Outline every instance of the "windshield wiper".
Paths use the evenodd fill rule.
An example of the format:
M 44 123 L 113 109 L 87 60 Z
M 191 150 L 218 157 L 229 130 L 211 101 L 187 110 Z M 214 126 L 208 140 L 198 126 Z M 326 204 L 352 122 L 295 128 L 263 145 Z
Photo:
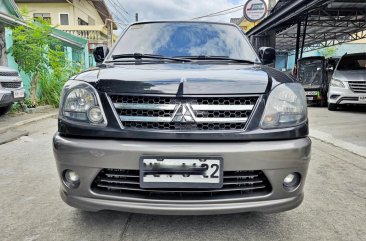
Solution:
M 241 63 L 257 64 L 259 63 L 249 60 L 242 59 L 230 58 L 226 56 L 212 56 L 200 55 L 198 56 L 174 56 L 177 58 L 183 59 L 198 60 L 218 60 L 231 61 Z
M 145 54 L 139 53 L 134 53 L 132 54 L 124 54 L 112 55 L 112 61 L 105 61 L 108 62 L 114 62 L 115 60 L 122 59 L 132 58 L 136 60 L 147 59 L 152 59 L 169 60 L 183 62 L 192 62 L 192 61 L 188 59 L 171 57 L 167 57 L 160 55 Z

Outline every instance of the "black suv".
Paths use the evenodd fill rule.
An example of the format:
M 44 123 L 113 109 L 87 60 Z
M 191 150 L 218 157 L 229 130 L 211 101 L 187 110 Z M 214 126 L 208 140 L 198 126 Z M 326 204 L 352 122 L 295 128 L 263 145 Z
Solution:
M 303 188 L 310 158 L 311 141 L 308 137 L 308 125 L 306 99 L 302 86 L 286 75 L 265 65 L 273 62 L 276 53 L 270 48 L 260 48 L 258 57 L 244 33 L 235 25 L 223 23 L 182 21 L 137 22 L 127 28 L 110 51 L 105 47 L 98 47 L 94 53 L 99 66 L 74 76 L 64 87 L 59 114 L 59 128 L 53 139 L 55 156 L 61 183 L 61 195 L 64 201 L 73 207 L 93 211 L 108 209 L 132 212 L 167 214 L 213 214 L 255 211 L 267 212 L 288 210 L 296 207 L 303 201 Z

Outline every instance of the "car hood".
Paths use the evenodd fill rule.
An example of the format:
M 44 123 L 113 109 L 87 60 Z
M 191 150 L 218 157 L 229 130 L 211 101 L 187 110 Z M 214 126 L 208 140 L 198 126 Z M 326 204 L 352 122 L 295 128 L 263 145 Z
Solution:
M 341 70 L 336 70 L 333 75 L 333 78 L 343 81 L 366 81 L 366 70 L 345 70 L 339 71 Z
M 106 66 L 89 70 L 74 77 L 74 79 L 92 82 L 95 87 L 100 91 L 112 93 L 129 93 L 152 94 L 196 95 L 203 94 L 207 95 L 212 94 L 253 94 L 264 93 L 271 83 L 276 83 L 276 79 L 281 79 L 281 82 L 287 81 L 293 81 L 287 75 L 283 74 L 279 71 L 266 67 L 257 65 L 228 65 L 224 64 L 218 65 L 196 64 L 148 64 L 144 65 L 120 65 Z

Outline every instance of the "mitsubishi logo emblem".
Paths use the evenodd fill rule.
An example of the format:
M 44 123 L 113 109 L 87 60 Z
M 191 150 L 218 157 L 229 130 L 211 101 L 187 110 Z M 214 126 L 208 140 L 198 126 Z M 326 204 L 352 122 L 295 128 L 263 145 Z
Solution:
M 179 104 L 179 105 L 175 113 L 174 112 L 173 122 L 178 122 L 191 123 L 196 121 L 194 119 L 192 113 L 190 109 L 189 104 Z

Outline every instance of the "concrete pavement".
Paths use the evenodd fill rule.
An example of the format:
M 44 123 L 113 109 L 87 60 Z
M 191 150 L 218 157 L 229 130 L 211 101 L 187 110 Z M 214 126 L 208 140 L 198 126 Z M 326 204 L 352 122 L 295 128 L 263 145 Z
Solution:
M 366 113 L 365 108 L 354 106 L 335 111 L 329 111 L 324 108 L 316 107 L 309 107 L 310 136 L 342 148 L 362 156 L 366 157 Z
M 51 147 L 52 136 L 56 130 L 56 119 L 47 119 L 27 125 L 26 129 L 30 131 L 29 135 L 12 142 L 0 145 L 0 214 L 1 218 L 0 231 L 2 240 L 366 240 L 366 196 L 365 192 L 366 182 L 366 159 L 360 156 L 317 140 L 313 139 L 312 159 L 305 187 L 305 200 L 299 208 L 284 213 L 268 214 L 241 214 L 214 216 L 156 216 L 113 212 L 107 211 L 96 213 L 89 213 L 76 210 L 63 203 L 58 194 L 59 183 Z M 317 118 L 322 118 L 310 108 L 311 125 L 319 121 L 318 127 L 323 129 L 321 122 Z M 357 128 L 357 123 L 349 123 L 349 128 Z M 336 123 L 332 129 L 338 129 Z M 320 113 L 327 112 L 325 108 Z

